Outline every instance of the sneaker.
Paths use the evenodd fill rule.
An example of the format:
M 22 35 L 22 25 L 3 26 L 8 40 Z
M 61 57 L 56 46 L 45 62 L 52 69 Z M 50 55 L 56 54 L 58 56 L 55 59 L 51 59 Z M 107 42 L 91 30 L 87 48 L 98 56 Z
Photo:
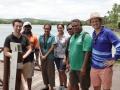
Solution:
M 65 87 L 64 90 L 67 90 L 67 87 Z
M 64 86 L 60 86 L 59 89 L 60 90 L 64 90 Z

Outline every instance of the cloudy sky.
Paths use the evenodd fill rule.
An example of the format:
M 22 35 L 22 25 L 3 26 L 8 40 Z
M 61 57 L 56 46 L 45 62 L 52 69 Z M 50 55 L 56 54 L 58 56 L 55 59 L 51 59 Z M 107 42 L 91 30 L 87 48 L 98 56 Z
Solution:
M 100 12 L 101 16 L 102 16 L 106 15 L 108 10 L 111 10 L 113 4 L 115 3 L 120 4 L 120 0 L 0 0 L 0 18 L 32 18 L 46 19 L 51 20 L 70 20 L 76 18 L 83 19 L 81 20 L 86 20 L 88 19 L 91 12 Z

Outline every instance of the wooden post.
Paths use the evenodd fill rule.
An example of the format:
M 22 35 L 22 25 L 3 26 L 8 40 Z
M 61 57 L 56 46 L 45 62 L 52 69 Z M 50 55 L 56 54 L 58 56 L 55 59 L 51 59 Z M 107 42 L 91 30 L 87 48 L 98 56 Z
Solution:
M 11 42 L 10 44 L 12 51 L 12 56 L 10 66 L 10 77 L 9 86 L 9 90 L 20 90 L 21 83 L 21 79 L 22 65 L 23 65 L 22 60 L 22 48 L 20 44 L 19 43 L 15 43 Z
M 20 90 L 21 83 L 21 79 L 22 65 L 23 64 L 22 61 L 22 52 L 21 45 L 18 43 L 11 42 L 10 45 L 12 52 L 12 58 L 11 56 L 10 60 L 6 57 L 4 55 L 4 79 L 3 90 Z
M 10 90 L 8 89 L 9 87 L 9 81 L 10 69 L 10 58 L 9 58 L 5 56 L 4 57 L 4 68 L 3 81 L 3 90 Z
M 17 68 L 16 77 L 16 85 L 15 90 L 20 90 L 21 85 L 22 81 L 21 83 L 21 79 L 22 67 L 21 69 L 22 65 L 21 67 L 22 63 L 23 65 L 22 60 L 22 55 L 23 57 L 22 52 L 18 52 L 18 59 L 17 63 L 20 65 L 18 66 L 20 68 Z

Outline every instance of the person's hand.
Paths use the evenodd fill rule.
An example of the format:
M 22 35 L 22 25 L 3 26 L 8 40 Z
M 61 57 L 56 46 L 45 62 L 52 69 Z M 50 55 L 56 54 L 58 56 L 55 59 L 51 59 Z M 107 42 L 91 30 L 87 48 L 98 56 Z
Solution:
M 42 55 L 41 58 L 41 60 L 46 60 L 47 57 Z
M 64 57 L 63 62 L 63 64 L 67 65 L 66 64 L 66 59 Z
M 69 72 L 70 68 L 70 65 L 68 64 L 66 64 L 66 72 Z
M 23 54 L 22 60 L 24 61 L 25 57 Z
M 86 68 L 82 67 L 80 71 L 80 73 L 82 76 L 86 75 Z
M 35 65 L 39 65 L 39 59 L 37 58 L 33 60 L 35 61 Z
M 115 62 L 115 60 L 108 60 L 104 62 L 104 65 L 108 67 L 112 66 Z

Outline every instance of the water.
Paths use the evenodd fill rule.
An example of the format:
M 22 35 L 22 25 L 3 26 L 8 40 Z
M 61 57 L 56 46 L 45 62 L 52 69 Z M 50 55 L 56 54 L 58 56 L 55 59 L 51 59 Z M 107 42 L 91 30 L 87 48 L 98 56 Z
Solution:
M 11 24 L 0 24 L 0 47 L 3 47 L 4 43 L 4 41 L 7 35 L 8 37 L 9 33 L 10 35 L 11 33 L 13 30 L 13 29 Z M 33 29 L 32 27 L 33 34 L 37 35 L 39 38 L 39 35 L 43 34 L 43 25 L 33 25 Z M 83 26 L 83 30 L 84 30 L 89 33 L 90 33 L 91 36 L 93 31 L 92 27 L 88 26 Z M 53 25 L 52 27 L 51 34 L 56 35 L 57 33 L 56 25 Z M 3 59 L 3 56 L 1 52 L 0 55 L 0 60 Z M 69 36 L 66 30 L 66 27 L 65 29 L 65 35 L 68 36 Z

